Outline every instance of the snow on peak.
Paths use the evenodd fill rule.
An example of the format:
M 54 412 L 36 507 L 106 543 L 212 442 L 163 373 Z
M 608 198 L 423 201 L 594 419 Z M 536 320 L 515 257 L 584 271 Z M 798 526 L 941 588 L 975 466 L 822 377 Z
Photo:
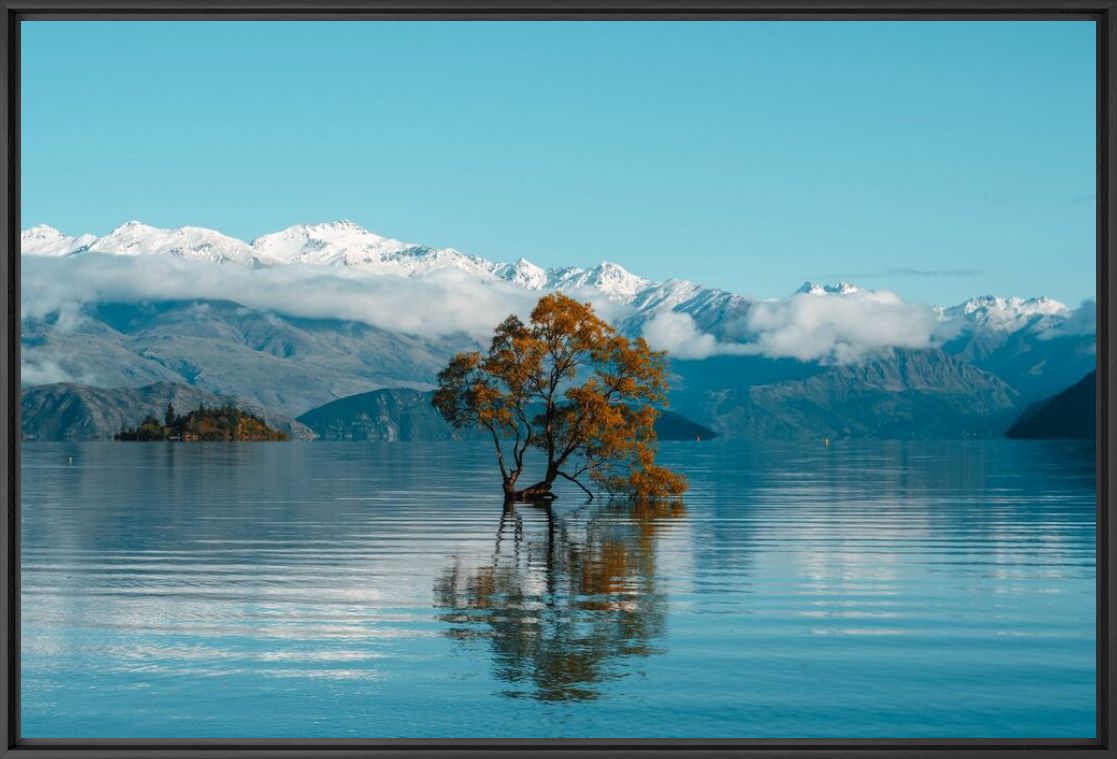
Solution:
M 652 285 L 651 281 L 633 274 L 617 264 L 606 261 L 587 269 L 572 267 L 564 267 L 548 270 L 548 287 L 552 289 L 566 290 L 587 287 L 597 289 L 611 299 L 626 302 L 630 301 L 641 291 Z
M 248 263 L 253 261 L 251 248 L 242 241 L 205 228 L 188 226 L 172 229 L 161 229 L 136 221 L 130 221 L 119 226 L 106 235 L 95 240 L 87 248 L 90 252 L 126 256 L 151 255 L 165 255 L 191 260 L 215 262 L 232 262 Z
M 1035 321 L 1068 316 L 1071 312 L 1070 308 L 1061 302 L 1044 296 L 1026 299 L 1015 297 L 1005 297 L 989 295 L 984 295 L 970 299 L 959 305 L 945 310 L 945 314 L 950 317 L 961 318 L 995 331 L 1009 332 L 1017 330 Z
M 835 285 L 829 284 L 821 284 L 810 281 L 805 281 L 795 292 L 795 294 L 825 295 L 832 294 L 839 294 L 844 295 L 860 291 L 860 288 L 846 281 L 841 281 Z
M 563 267 L 546 270 L 521 257 L 514 264 L 499 264 L 449 248 L 432 248 L 379 235 L 349 220 L 299 224 L 256 238 L 250 244 L 206 228 L 187 226 L 176 229 L 162 229 L 133 220 L 120 225 L 101 238 L 88 235 L 72 239 L 43 224 L 22 232 L 23 253 L 43 255 L 67 255 L 82 251 L 123 256 L 166 255 L 192 260 L 269 266 L 295 264 L 341 267 L 367 273 L 412 277 L 439 271 L 459 271 L 491 281 L 502 280 L 529 290 L 594 288 L 613 300 L 631 302 L 638 293 L 654 284 L 607 260 L 590 268 Z
M 257 238 L 251 244 L 206 228 L 186 226 L 175 229 L 162 229 L 131 220 L 99 238 L 89 234 L 72 237 L 42 223 L 21 232 L 21 252 L 25 255 L 63 257 L 89 252 L 125 256 L 172 256 L 190 260 L 266 267 L 296 264 L 334 267 L 368 274 L 413 277 L 459 273 L 494 284 L 503 283 L 533 291 L 554 290 L 594 290 L 612 301 L 627 304 L 638 311 L 670 309 L 709 314 L 746 309 L 749 303 L 745 297 L 682 280 L 651 281 L 630 272 L 620 265 L 607 260 L 588 268 L 569 266 L 544 269 L 522 257 L 510 264 L 495 263 L 448 248 L 433 248 L 381 236 L 349 220 L 297 225 Z M 973 298 L 957 306 L 935 309 L 940 319 L 964 321 L 989 331 L 1008 333 L 1023 329 L 1045 329 L 1070 317 L 1073 311 L 1062 303 L 1045 297 L 1027 299 L 986 295 Z M 807 281 L 795 293 L 816 296 L 847 295 L 861 290 L 851 283 L 823 284 Z
M 375 268 L 398 259 L 401 254 L 419 249 L 419 246 L 375 234 L 347 219 L 333 222 L 310 224 L 299 224 L 274 233 L 261 236 L 253 241 L 252 247 L 262 260 L 272 262 L 358 266 L 364 268 Z
M 46 224 L 37 224 L 21 232 L 21 239 L 57 239 L 65 237 L 62 232 Z
M 548 275 L 546 270 L 520 257 L 515 263 L 503 265 L 496 269 L 494 273 L 500 278 L 530 290 L 541 290 L 547 286 Z
M 20 242 L 21 254 L 26 255 L 51 256 L 66 256 L 85 249 L 97 238 L 93 235 L 85 234 L 75 237 L 68 236 L 56 229 L 45 224 L 39 224 L 21 232 Z
M 312 225 L 314 228 L 341 231 L 356 231 L 365 232 L 366 230 L 355 222 L 349 219 L 341 219 L 330 222 L 323 222 Z

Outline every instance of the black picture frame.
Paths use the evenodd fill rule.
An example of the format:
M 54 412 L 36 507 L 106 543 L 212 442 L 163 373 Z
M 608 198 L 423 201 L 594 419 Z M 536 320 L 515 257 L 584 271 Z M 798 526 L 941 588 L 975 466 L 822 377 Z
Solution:
M 1117 166 L 1111 147 L 1117 140 L 1117 108 L 1112 90 L 1117 78 L 1117 0 L 0 0 L 0 49 L 3 61 L 0 130 L 3 142 L 3 183 L 0 187 L 0 289 L 4 299 L 0 348 L 4 361 L 0 400 L 7 426 L 0 447 L 7 482 L 0 499 L 3 514 L 0 544 L 0 583 L 5 598 L 0 608 L 0 679 L 3 683 L 0 734 L 0 756 L 45 759 L 118 757 L 270 757 L 292 759 L 315 756 L 425 759 L 436 756 L 500 754 L 506 756 L 534 754 L 561 759 L 576 757 L 655 758 L 681 756 L 697 759 L 738 755 L 759 759 L 885 757 L 911 756 L 958 759 L 1026 753 L 1056 759 L 1074 756 L 1117 756 L 1113 738 L 1116 708 L 1112 699 L 1117 673 L 1110 658 L 1117 632 L 1113 547 L 1112 492 L 1114 430 L 1109 406 L 1116 386 L 1112 366 L 1117 329 L 1111 303 L 1117 288 L 1117 274 L 1110 266 L 1117 215 L 1110 193 Z M 1084 19 L 1096 21 L 1097 45 L 1097 373 L 1097 630 L 1097 737 L 1089 740 L 794 740 L 790 739 L 554 740 L 479 739 L 459 740 L 22 740 L 19 733 L 20 487 L 19 476 L 20 176 L 20 21 L 49 20 L 371 20 L 663 20 L 1031 20 Z

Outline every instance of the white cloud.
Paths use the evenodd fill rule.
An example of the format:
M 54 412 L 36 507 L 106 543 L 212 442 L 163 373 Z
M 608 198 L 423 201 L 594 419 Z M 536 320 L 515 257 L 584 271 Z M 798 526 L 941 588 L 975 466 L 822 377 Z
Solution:
M 392 332 L 431 338 L 463 333 L 485 344 L 496 325 L 511 312 L 525 318 L 541 294 L 498 280 L 485 281 L 470 273 L 446 268 L 415 279 L 338 268 L 296 265 L 260 268 L 183 260 L 167 256 L 123 257 L 87 253 L 72 257 L 24 257 L 22 261 L 22 314 L 26 319 L 56 315 L 58 328 L 68 330 L 81 321 L 83 306 L 91 303 L 172 300 L 225 300 L 277 316 L 360 321 Z M 846 364 L 887 348 L 926 348 L 942 343 L 959 324 L 942 321 L 930 306 L 905 302 L 888 290 L 860 290 L 843 294 L 797 294 L 777 300 L 741 304 L 720 323 L 718 335 L 706 333 L 690 315 L 665 309 L 643 324 L 643 333 L 652 347 L 683 359 L 700 359 L 722 354 L 751 355 Z M 631 307 L 609 301 L 594 289 L 568 293 L 591 303 L 603 317 L 617 324 L 633 314 Z M 1050 336 L 1093 332 L 1095 305 L 1089 300 L 1066 322 L 1050 329 Z M 69 380 L 57 365 L 32 363 L 24 366 L 25 374 L 43 382 Z M 199 304 L 197 312 L 201 318 L 206 306 Z
M 931 306 L 907 303 L 890 291 L 858 291 L 841 294 L 816 295 L 801 293 L 782 299 L 752 303 L 727 331 L 741 338 L 739 342 L 723 342 L 701 331 L 689 315 L 672 311 L 662 312 L 645 324 L 643 332 L 650 345 L 677 358 L 695 359 L 718 355 L 755 355 L 832 363 L 851 363 L 888 348 L 926 348 L 938 344 L 952 332 L 957 325 L 941 322 Z
M 387 330 L 423 337 L 436 337 L 464 332 L 480 340 L 490 335 L 493 327 L 511 312 L 525 317 L 540 295 L 503 282 L 484 282 L 467 273 L 454 270 L 437 271 L 420 279 L 362 273 L 333 268 L 293 265 L 271 268 L 254 268 L 183 260 L 164 256 L 138 257 L 106 256 L 89 253 L 69 258 L 24 257 L 22 264 L 22 317 L 39 319 L 51 314 L 63 314 L 71 322 L 84 304 L 99 302 L 131 302 L 149 300 L 228 300 L 249 308 L 305 318 L 330 318 L 359 321 Z
M 783 300 L 761 302 L 754 305 L 747 317 L 747 325 L 754 337 L 748 344 L 757 353 L 771 357 L 788 357 L 808 361 L 815 360 L 838 363 L 849 363 L 887 348 L 927 348 L 933 345 L 942 326 L 933 308 L 926 305 L 907 303 L 888 290 L 859 290 L 848 294 L 819 296 L 799 293 Z
M 1050 327 L 1039 333 L 1039 339 L 1046 340 L 1066 336 L 1092 335 L 1096 334 L 1096 302 L 1092 299 L 1087 299 L 1082 302 L 1078 308 L 1071 311 L 1067 318 L 1057 322 Z
M 54 361 L 46 360 L 36 362 L 25 360 L 21 361 L 20 374 L 21 385 L 41 385 L 74 381 L 73 377 Z
M 731 343 L 721 343 L 713 335 L 701 332 L 693 318 L 688 314 L 665 309 L 657 314 L 643 326 L 642 332 L 650 347 L 655 350 L 666 351 L 672 357 L 682 359 L 703 359 L 718 354 L 744 352 L 745 346 Z

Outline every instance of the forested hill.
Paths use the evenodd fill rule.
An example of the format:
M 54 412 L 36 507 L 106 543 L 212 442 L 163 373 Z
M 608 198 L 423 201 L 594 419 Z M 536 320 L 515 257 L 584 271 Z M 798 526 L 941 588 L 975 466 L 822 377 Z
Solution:
M 1027 409 L 1005 434 L 1012 438 L 1070 438 L 1091 439 L 1095 437 L 1096 423 L 1096 370 L 1072 386 L 1045 401 L 1040 401 Z
M 238 408 L 231 404 L 219 407 L 202 406 L 183 415 L 177 415 L 172 405 L 168 405 L 162 421 L 151 414 L 144 418 L 137 427 L 124 429 L 114 437 L 118 440 L 147 442 L 152 441 L 288 441 L 288 433 L 270 428 L 260 417 Z

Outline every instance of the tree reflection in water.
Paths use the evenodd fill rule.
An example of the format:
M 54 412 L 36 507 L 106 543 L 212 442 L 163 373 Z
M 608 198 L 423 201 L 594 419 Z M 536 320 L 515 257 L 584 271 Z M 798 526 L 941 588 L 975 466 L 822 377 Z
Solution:
M 506 509 L 500 519 L 491 561 L 482 566 L 464 566 L 458 561 L 435 580 L 435 605 L 446 610 L 439 618 L 450 625 L 446 633 L 468 645 L 486 645 L 491 651 L 495 677 L 514 686 L 502 695 L 550 701 L 591 700 L 599 696 L 599 684 L 625 676 L 627 659 L 657 654 L 656 641 L 663 636 L 667 611 L 667 598 L 656 586 L 656 534 L 661 527 L 684 514 L 682 503 L 632 506 L 614 503 L 599 508 L 588 504 L 569 514 L 557 515 L 550 506 L 520 506 Z

